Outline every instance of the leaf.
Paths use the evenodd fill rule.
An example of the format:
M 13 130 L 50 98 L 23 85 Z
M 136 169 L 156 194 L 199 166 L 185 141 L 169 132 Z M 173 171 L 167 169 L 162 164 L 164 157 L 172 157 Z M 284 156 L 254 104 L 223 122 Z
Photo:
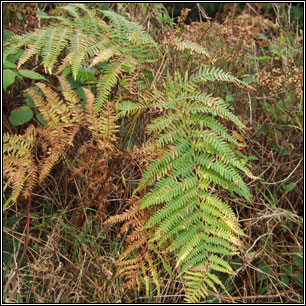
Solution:
M 29 106 L 24 106 L 20 108 L 11 112 L 9 119 L 10 123 L 14 126 L 18 126 L 23 124 L 27 122 L 32 119 L 33 115 L 33 112 Z
M 27 78 L 29 78 L 35 80 L 43 80 L 47 81 L 47 79 L 45 77 L 38 73 L 30 70 L 25 70 L 21 69 L 20 71 L 19 69 L 19 74 Z
M 45 12 L 41 11 L 37 11 L 36 14 L 37 17 L 42 18 L 50 18 Z
M 248 77 L 242 80 L 245 82 L 248 83 L 254 82 L 258 83 L 258 80 L 253 78 Z
M 43 117 L 40 113 L 36 115 L 37 120 L 43 125 L 46 126 L 48 125 L 48 123 Z
M 303 257 L 301 257 L 297 255 L 296 254 L 293 258 L 293 260 L 294 264 L 295 264 L 300 267 L 303 267 Z
M 232 136 L 235 138 L 240 142 L 244 142 L 244 138 L 238 133 L 236 131 L 232 131 Z
M 8 69 L 4 69 L 3 72 L 3 89 L 5 90 L 11 85 L 15 82 L 15 79 L 17 75 L 17 73 L 12 70 Z
M 248 159 L 251 160 L 258 160 L 258 158 L 257 157 L 252 155 L 253 156 L 249 156 Z
M 13 68 L 13 69 L 17 67 L 18 66 L 14 63 L 13 63 L 10 61 L 6 59 L 4 59 L 3 64 L 3 68 Z
M 281 268 L 283 272 L 287 275 L 291 276 L 293 271 L 292 266 L 290 265 L 283 265 Z
M 294 279 L 294 282 L 301 288 L 303 288 L 304 281 L 303 277 L 303 273 L 301 272 L 302 273 L 298 273 Z
M 290 192 L 290 191 L 294 190 L 294 189 L 296 185 L 296 183 L 292 182 L 287 185 L 284 185 L 283 187 L 286 192 Z
M 258 279 L 261 281 L 267 278 L 269 276 L 266 274 L 269 274 L 271 270 L 271 266 L 267 264 L 264 262 L 260 262 L 258 265 L 258 270 L 259 268 L 258 275 Z
M 289 287 L 289 283 L 290 281 L 288 276 L 286 275 L 282 275 L 281 278 L 281 280 L 284 286 L 285 285 L 288 289 Z
M 15 195 L 16 194 L 18 193 L 19 189 L 23 186 L 25 182 L 28 178 L 30 176 L 31 172 L 28 173 L 28 174 L 20 183 L 11 195 L 8 200 L 4 203 L 3 208 L 3 212 L 5 211 L 7 207 L 10 203 Z
M 10 39 L 14 34 L 15 33 L 9 30 L 4 30 L 3 33 L 3 43 Z

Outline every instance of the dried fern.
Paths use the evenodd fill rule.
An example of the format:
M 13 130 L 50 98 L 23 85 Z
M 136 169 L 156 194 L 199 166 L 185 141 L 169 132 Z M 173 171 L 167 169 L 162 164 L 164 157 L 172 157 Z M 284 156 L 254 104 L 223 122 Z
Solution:
M 34 188 L 37 178 L 37 169 L 32 151 L 35 146 L 36 131 L 33 125 L 30 125 L 22 135 L 10 135 L 6 132 L 3 137 L 3 176 L 5 184 L 3 191 L 7 189 L 8 186 L 12 186 L 13 191 L 17 191 L 12 198 L 12 201 L 15 202 L 22 191 L 25 197 L 27 198 Z

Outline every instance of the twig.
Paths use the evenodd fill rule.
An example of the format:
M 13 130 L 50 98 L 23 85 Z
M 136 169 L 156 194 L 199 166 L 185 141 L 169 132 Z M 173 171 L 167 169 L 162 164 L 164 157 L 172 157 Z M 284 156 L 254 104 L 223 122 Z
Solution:
M 302 157 L 297 165 L 288 176 L 284 179 L 277 182 L 269 183 L 268 183 L 261 181 L 262 184 L 269 185 L 273 185 L 278 184 L 287 180 L 288 179 L 289 179 L 299 166 L 303 159 L 303 157 Z
M 31 193 L 29 194 L 27 205 L 27 215 L 26 232 L 26 236 L 24 246 L 24 248 L 18 264 L 13 280 L 14 288 L 13 296 L 15 300 L 17 296 L 17 278 L 21 264 L 22 262 L 28 247 L 29 240 L 29 236 L 30 218 L 31 198 Z

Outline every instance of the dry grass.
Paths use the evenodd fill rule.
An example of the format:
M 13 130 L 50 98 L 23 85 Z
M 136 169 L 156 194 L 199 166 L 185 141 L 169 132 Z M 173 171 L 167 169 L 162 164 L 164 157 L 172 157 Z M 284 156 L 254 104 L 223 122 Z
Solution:
M 255 49 L 247 46 L 259 46 L 254 34 L 263 33 L 271 35 L 268 42 L 280 43 L 279 36 L 281 29 L 257 15 L 249 8 L 233 21 L 234 15 L 230 13 L 223 24 L 195 24 L 177 31 L 177 35 L 183 34 L 196 41 L 201 37 L 201 41 L 205 42 L 208 50 L 216 50 L 213 63 L 236 75 L 258 78 L 255 92 L 240 92 L 235 88 L 215 86 L 225 98 L 230 94 L 236 102 L 231 104 L 247 124 L 248 129 L 241 133 L 247 144 L 242 153 L 256 158 L 251 159 L 252 172 L 262 179 L 249 182 L 253 198 L 252 204 L 228 198 L 236 212 L 246 235 L 244 242 L 245 249 L 239 257 L 232 259 L 237 273 L 227 284 L 228 294 L 211 295 L 210 301 L 228 303 L 297 303 L 303 300 L 303 287 L 300 277 L 303 273 L 302 257 L 303 247 L 303 132 L 299 124 L 302 120 L 303 112 L 300 104 L 302 80 L 302 53 L 297 46 L 300 37 L 296 37 L 295 53 L 289 60 L 283 59 L 251 63 L 250 56 L 263 56 L 263 51 L 268 52 L 266 46 Z M 164 272 L 160 272 L 161 296 L 156 298 L 153 284 L 149 297 L 144 298 L 144 292 L 128 291 L 121 289 L 122 279 L 115 278 L 115 262 L 124 247 L 123 241 L 117 237 L 119 230 L 118 226 L 104 227 L 100 226 L 106 217 L 118 213 L 132 192 L 126 186 L 135 185 L 141 174 L 141 169 L 147 162 L 144 150 L 123 156 L 112 177 L 112 182 L 120 192 L 110 192 L 103 214 L 94 208 L 84 209 L 85 221 L 81 227 L 75 226 L 79 213 L 78 204 L 89 182 L 79 177 L 71 179 L 68 160 L 61 160 L 53 170 L 51 175 L 33 196 L 31 212 L 30 244 L 18 275 L 14 278 L 25 238 L 25 206 L 21 201 L 9 206 L 3 214 L 3 240 L 4 302 L 45 303 L 134 303 L 138 302 L 181 303 L 184 298 L 184 281 L 175 277 L 179 271 L 175 271 L 172 279 Z M 163 70 L 178 68 L 184 71 L 184 67 L 175 56 L 167 63 Z M 186 63 L 191 67 L 196 64 L 189 58 Z M 143 140 L 143 129 L 136 136 Z M 282 88 L 290 82 L 287 92 Z M 293 52 L 287 41 L 284 45 Z M 282 100 L 290 103 L 277 104 Z

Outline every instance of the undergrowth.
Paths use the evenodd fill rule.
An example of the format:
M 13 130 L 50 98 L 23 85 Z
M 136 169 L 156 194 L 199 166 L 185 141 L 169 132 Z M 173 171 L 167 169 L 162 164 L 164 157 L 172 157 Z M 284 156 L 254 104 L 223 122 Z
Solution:
M 177 27 L 161 4 L 119 4 L 110 6 L 118 13 L 100 5 L 69 4 L 52 8 L 48 14 L 40 10 L 36 17 L 43 24 L 22 35 L 7 32 L 4 47 L 5 131 L 3 138 L 4 196 L 3 220 L 4 224 L 4 298 L 6 302 L 112 303 L 165 302 L 302 302 L 302 256 L 303 234 L 301 137 L 303 133 L 302 78 L 302 34 L 294 31 L 286 5 L 272 5 L 276 19 L 261 16 L 261 5 L 248 5 L 234 19 L 236 7 L 226 14 L 222 24 L 212 21 L 199 7 L 199 13 L 206 22 L 185 24 L 189 10 L 182 10 Z

